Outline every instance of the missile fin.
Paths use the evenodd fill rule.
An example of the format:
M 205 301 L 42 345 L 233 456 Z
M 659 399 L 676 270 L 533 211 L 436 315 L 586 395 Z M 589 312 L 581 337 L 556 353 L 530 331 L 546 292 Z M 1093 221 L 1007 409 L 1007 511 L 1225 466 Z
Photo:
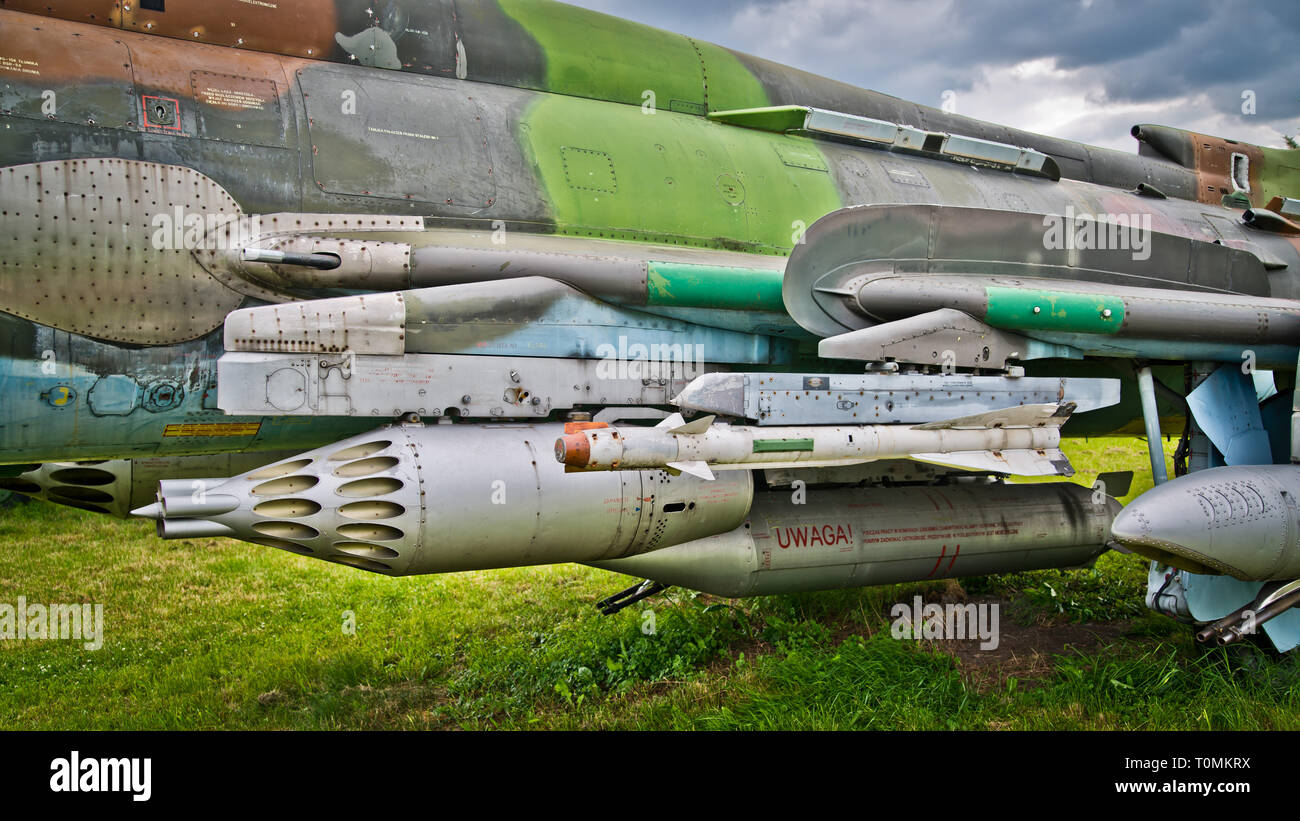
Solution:
M 712 481 L 716 478 L 708 464 L 702 461 L 680 461 L 667 463 L 668 468 L 689 474 L 708 481 Z
M 914 426 L 916 430 L 1018 428 L 1049 427 L 1059 427 L 1067 421 L 1077 405 L 1070 402 L 1055 404 L 1034 404 L 1018 406 L 959 418 L 932 422 Z
M 670 429 L 668 433 L 677 434 L 681 434 L 694 435 L 706 432 L 716 418 L 714 415 L 707 415 Z
M 1021 476 L 1072 476 L 1075 472 L 1067 457 L 1057 447 L 1042 450 L 1012 449 L 997 451 L 965 451 L 946 453 L 915 453 L 908 455 L 911 459 L 945 466 L 977 471 L 986 471 Z
M 684 425 L 685 421 L 680 413 L 674 412 L 654 426 L 657 429 L 665 429 L 663 428 L 673 429 Z
M 1130 491 L 1134 474 L 1130 471 L 1114 471 L 1112 472 L 1102 472 L 1097 475 L 1097 482 L 1101 483 L 1106 494 L 1116 498 L 1128 495 Z

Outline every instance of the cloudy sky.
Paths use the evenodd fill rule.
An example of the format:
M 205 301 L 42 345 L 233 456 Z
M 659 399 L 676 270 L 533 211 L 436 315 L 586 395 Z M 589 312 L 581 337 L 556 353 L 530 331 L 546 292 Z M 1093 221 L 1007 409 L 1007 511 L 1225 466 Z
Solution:
M 1254 3 L 1230 0 L 931 0 L 566 0 L 572 3 L 671 30 L 859 85 L 938 107 L 950 89 L 958 113 L 1111 148 L 1136 150 L 1128 129 L 1135 123 L 1157 123 L 1282 148 L 1282 135 L 1300 132 L 1300 3 L 1290 0 Z M 1243 114 L 1243 92 L 1254 91 L 1255 114 Z

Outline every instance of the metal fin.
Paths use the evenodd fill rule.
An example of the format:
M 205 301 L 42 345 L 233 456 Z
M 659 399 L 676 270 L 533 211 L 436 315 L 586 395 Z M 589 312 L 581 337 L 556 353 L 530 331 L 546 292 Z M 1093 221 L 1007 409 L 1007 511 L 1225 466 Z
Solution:
M 689 474 L 708 481 L 714 480 L 715 476 L 708 464 L 702 461 L 681 461 L 667 463 L 667 467 L 685 473 Z
M 1256 394 L 1252 379 L 1237 367 L 1224 365 L 1220 367 L 1187 396 L 1188 405 L 1197 424 L 1223 456 L 1226 465 L 1272 464 L 1272 455 L 1268 435 L 1263 426 Z
M 653 427 L 657 429 L 667 428 L 671 429 L 679 427 L 685 424 L 685 420 L 679 412 L 674 412 Z
M 1076 407 L 1074 403 L 1066 402 L 1058 404 L 1037 404 L 1017 406 L 954 419 L 942 420 L 914 426 L 918 430 L 1016 428 L 1049 427 L 1059 427 L 1066 422 Z
M 707 415 L 672 428 L 668 431 L 673 434 L 681 434 L 694 435 L 706 432 L 716 419 L 715 415 Z
M 912 453 L 909 458 L 924 462 L 976 471 L 984 471 L 1021 476 L 1072 476 L 1075 472 L 1067 457 L 1057 447 L 1042 450 L 1012 449 L 997 451 L 966 451 L 946 453 Z

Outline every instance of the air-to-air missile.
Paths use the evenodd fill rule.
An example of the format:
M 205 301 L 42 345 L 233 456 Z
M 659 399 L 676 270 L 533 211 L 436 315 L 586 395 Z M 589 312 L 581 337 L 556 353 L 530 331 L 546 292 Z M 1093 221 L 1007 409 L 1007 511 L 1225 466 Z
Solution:
M 987 482 L 1013 473 L 1068 474 L 1058 436 L 1176 430 L 1191 406 L 1198 427 L 1222 412 L 1175 389 L 1242 365 L 1273 368 L 1279 391 L 1292 389 L 1299 341 L 1296 153 L 1157 126 L 1135 126 L 1136 155 L 997 126 L 829 80 L 696 40 L 547 0 L 485 0 L 471 6 L 410 0 L 308 0 L 146 7 L 103 0 L 67 4 L 6 0 L 0 21 L 0 409 L 0 487 L 157 519 L 163 536 L 229 535 L 393 575 L 558 561 L 594 562 L 717 590 L 768 591 L 1079 563 L 1106 546 L 1107 493 Z M 178 458 L 263 452 L 210 471 L 166 461 L 154 504 L 142 503 L 119 469 L 65 462 Z M 1187 605 L 1207 625 L 1263 594 L 1259 585 L 1206 602 L 1194 573 Z M 935 529 L 893 542 L 864 536 L 897 523 L 903 509 Z M 813 484 L 806 508 L 780 513 L 793 482 Z M 777 542 L 772 571 L 743 569 L 765 556 L 762 533 Z M 1014 534 L 985 526 L 1003 511 L 1027 523 Z M 806 533 L 811 551 L 779 547 L 791 533 Z M 1176 586 L 1158 582 L 1158 606 Z M 1275 439 L 1286 420 L 1268 412 Z
M 555 459 L 567 467 L 578 470 L 672 469 L 712 480 L 716 471 L 774 468 L 847 466 L 880 459 L 906 458 L 1023 476 L 1074 474 L 1059 447 L 1061 426 L 1075 409 L 1071 404 L 1019 406 L 968 417 L 914 425 L 879 425 L 845 426 L 822 425 L 761 427 L 714 424 L 714 417 L 706 416 L 688 423 L 677 413 L 652 428 L 593 426 L 567 433 L 554 442 Z

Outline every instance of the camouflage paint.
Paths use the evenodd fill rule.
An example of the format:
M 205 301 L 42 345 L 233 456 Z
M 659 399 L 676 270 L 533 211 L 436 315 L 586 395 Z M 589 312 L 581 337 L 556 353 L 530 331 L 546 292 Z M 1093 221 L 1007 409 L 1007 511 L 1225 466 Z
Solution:
M 475 4 L 469 14 L 448 0 L 408 5 L 431 21 L 455 18 L 454 31 L 431 26 L 428 40 L 401 39 L 402 69 L 325 66 L 323 60 L 348 65 L 350 56 L 332 44 L 330 53 L 305 56 L 264 36 L 260 54 L 238 38 L 254 34 L 238 2 L 219 2 L 186 10 L 239 21 L 234 49 L 226 33 L 196 25 L 197 38 L 130 24 L 121 32 L 16 13 L 15 6 L 83 21 L 88 9 L 112 9 L 111 1 L 79 0 L 45 12 L 40 4 L 9 0 L 0 14 L 6 45 L 42 51 L 42 77 L 35 85 L 8 74 L 0 153 L 6 165 L 67 158 L 116 157 L 182 165 L 213 176 L 249 211 L 420 214 L 432 228 L 482 226 L 499 217 L 532 231 L 781 255 L 796 243 L 800 227 L 847 204 L 892 201 L 977 205 L 1053 213 L 1072 203 L 1079 211 L 1153 212 L 1156 229 L 1187 233 L 1187 214 L 1168 202 L 1130 196 L 1122 188 L 1028 179 L 912 156 L 711 122 L 700 113 L 799 103 L 934 127 L 948 123 L 929 109 L 605 16 L 535 0 Z M 452 95 L 481 101 L 498 193 L 514 197 L 466 208 L 439 201 L 415 203 L 358 190 L 333 193 L 313 184 L 313 137 L 299 76 L 326 68 L 380 88 L 401 86 L 436 104 Z M 206 383 L 186 390 L 186 404 L 172 409 L 135 408 L 128 416 L 95 416 L 84 404 L 101 376 L 106 390 L 128 375 L 147 388 L 150 375 L 177 379 L 131 348 L 84 338 L 76 353 L 59 361 L 79 368 L 76 384 L 58 377 L 2 385 L 6 401 L 22 396 L 3 439 L 28 449 L 10 458 L 45 459 L 50 448 L 74 442 L 81 457 L 269 447 L 338 437 L 322 420 L 266 423 L 254 442 L 231 437 L 162 437 L 167 425 L 203 424 L 223 417 L 200 403 Z M 751 290 L 706 260 L 700 267 L 656 267 L 646 284 L 657 310 L 696 312 L 686 321 L 707 324 L 720 312 L 693 303 L 776 308 L 773 272 L 761 273 Z M 194 72 L 236 76 L 239 88 L 266 86 L 257 133 L 224 131 L 237 116 L 197 94 Z M 24 329 L 10 338 L 0 379 L 26 379 L 48 345 L 34 339 L 53 330 L 21 321 Z M 365 2 L 281 2 L 283 16 L 322 9 L 319 18 L 351 36 L 366 22 Z M 1077 144 L 1049 140 L 1051 145 L 1087 158 L 1072 174 L 1132 186 L 1123 175 L 1136 166 Z M 183 129 L 175 133 L 140 122 L 140 97 L 149 93 L 180 99 Z M 56 78 L 68 104 L 53 121 L 42 116 L 26 96 Z M 209 364 L 220 350 L 219 338 L 211 335 L 185 345 L 186 354 Z M 978 123 L 969 126 L 974 135 L 1019 142 L 1018 132 Z M 1281 241 L 1229 225 L 1224 239 L 1268 244 Z M 447 46 L 463 40 L 469 66 L 447 59 Z M 77 400 L 52 405 L 61 385 L 77 390 Z M 642 113 L 646 89 L 655 91 L 655 113 Z M 455 169 L 467 176 L 484 169 L 468 163 Z M 615 57 L 629 66 L 625 72 L 607 70 Z M 1152 168 L 1186 170 L 1162 158 Z M 154 373 L 131 373 L 132 360 Z M 83 44 L 70 60 L 67 42 Z M 1270 181 L 1265 162 L 1251 164 Z M 819 369 L 853 366 L 819 361 Z
M 725 99 L 728 106 L 742 99 L 752 106 L 767 106 L 767 97 L 761 85 L 732 54 L 714 45 L 625 20 L 558 3 L 540 3 L 529 0 L 501 0 L 500 7 L 536 40 L 546 58 L 545 90 L 556 93 L 625 103 L 641 106 L 651 101 L 658 108 L 699 115 L 714 109 L 711 99 Z
M 610 105 L 563 95 L 539 95 L 520 126 L 520 139 L 547 195 L 558 232 L 591 237 L 660 242 L 781 254 L 793 247 L 802 227 L 843 205 L 821 149 L 810 139 L 728 127 L 695 117 L 660 110 L 650 115 L 638 107 Z
M 1192 165 L 1091 146 L 980 121 L 850 85 L 697 40 L 549 0 L 310 0 L 281 0 L 275 4 L 228 0 L 210 0 L 160 12 L 109 0 L 5 0 L 6 9 L 187 42 L 271 54 L 560 93 L 640 106 L 645 90 L 654 90 L 658 108 L 698 114 L 771 105 L 804 105 L 1034 148 L 1054 157 L 1065 177 L 1128 189 L 1143 181 L 1169 196 L 1210 202 Z
M 1280 149 L 1265 147 L 1258 147 L 1263 160 L 1259 175 L 1261 195 L 1251 199 L 1257 205 L 1267 205 L 1270 200 L 1276 197 L 1300 198 L 1300 149 Z

